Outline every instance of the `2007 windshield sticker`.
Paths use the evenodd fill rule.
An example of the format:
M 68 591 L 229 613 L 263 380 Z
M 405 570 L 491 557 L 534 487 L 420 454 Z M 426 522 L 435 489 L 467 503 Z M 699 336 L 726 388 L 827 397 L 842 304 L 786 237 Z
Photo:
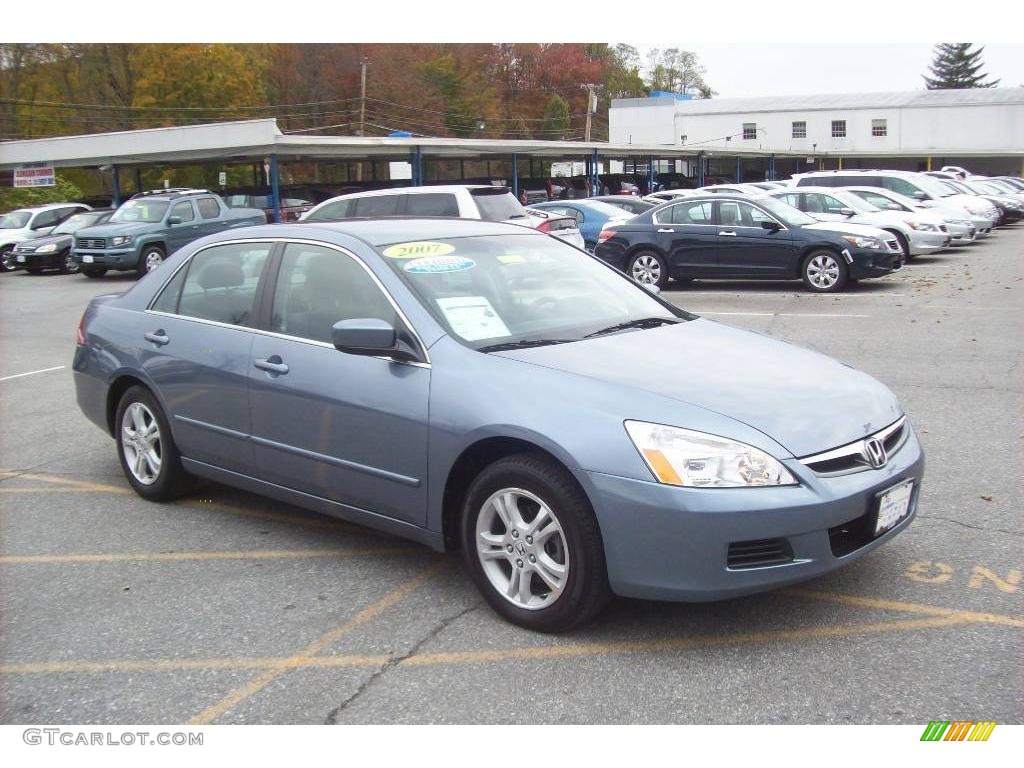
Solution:
M 477 263 L 471 259 L 459 256 L 431 256 L 433 257 L 418 258 L 403 264 L 403 270 L 410 273 L 419 274 L 432 274 L 456 272 L 472 269 Z
M 408 259 L 435 256 L 442 256 L 452 253 L 455 249 L 453 245 L 445 243 L 428 241 L 418 241 L 414 242 L 401 243 L 390 246 L 382 252 L 385 257 L 397 259 Z

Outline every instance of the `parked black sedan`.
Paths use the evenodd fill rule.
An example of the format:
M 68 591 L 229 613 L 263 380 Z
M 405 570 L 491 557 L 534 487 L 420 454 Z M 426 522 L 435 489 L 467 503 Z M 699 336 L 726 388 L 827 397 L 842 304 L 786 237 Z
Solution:
M 814 292 L 836 292 L 849 282 L 887 274 L 902 267 L 902 252 L 897 241 L 880 229 L 857 224 L 819 222 L 793 207 L 772 198 L 721 194 L 681 198 L 601 231 L 595 256 L 640 282 L 664 287 L 670 278 L 679 280 L 704 279 L 783 280 L 800 279 Z
M 45 236 L 21 242 L 16 247 L 14 253 L 14 266 L 18 269 L 24 269 L 31 274 L 37 274 L 46 269 L 56 269 L 64 273 L 73 273 L 79 271 L 81 265 L 70 257 L 74 233 L 82 228 L 105 223 L 113 213 L 112 210 L 93 210 L 75 214 L 64 221 Z

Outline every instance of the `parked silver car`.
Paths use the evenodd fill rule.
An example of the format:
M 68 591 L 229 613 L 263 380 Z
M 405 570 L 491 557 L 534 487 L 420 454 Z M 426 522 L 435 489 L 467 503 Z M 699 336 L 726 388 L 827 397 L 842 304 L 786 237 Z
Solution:
M 953 246 L 963 245 L 987 236 L 989 230 L 979 231 L 977 224 L 963 209 L 956 207 L 925 206 L 919 201 L 889 190 L 877 187 L 854 186 L 842 188 L 880 209 L 907 213 L 930 214 L 940 217 L 948 232 Z M 988 219 L 979 219 L 978 223 L 988 226 Z

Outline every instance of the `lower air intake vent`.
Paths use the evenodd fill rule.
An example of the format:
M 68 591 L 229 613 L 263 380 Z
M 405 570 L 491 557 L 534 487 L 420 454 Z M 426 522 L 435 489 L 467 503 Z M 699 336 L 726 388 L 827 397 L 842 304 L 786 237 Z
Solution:
M 727 567 L 731 569 L 746 569 L 787 563 L 793 561 L 793 551 L 787 539 L 777 539 L 759 540 L 731 543 L 728 548 Z

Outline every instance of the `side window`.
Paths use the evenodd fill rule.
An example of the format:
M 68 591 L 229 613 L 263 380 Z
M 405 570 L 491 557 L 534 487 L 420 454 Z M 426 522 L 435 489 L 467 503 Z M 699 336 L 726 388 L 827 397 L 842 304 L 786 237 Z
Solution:
M 819 195 L 824 213 L 836 214 L 840 213 L 841 209 L 848 207 L 839 200 L 829 195 Z
M 214 198 L 210 197 L 208 198 L 201 198 L 196 201 L 200 216 L 204 219 L 217 219 L 220 215 L 220 206 Z
M 58 210 L 48 210 L 37 214 L 32 223 L 31 228 L 35 230 L 54 226 L 58 223 L 59 219 L 58 214 Z
M 793 207 L 800 209 L 801 207 L 800 201 L 801 195 L 795 194 L 787 194 L 776 197 L 780 200 Z
M 883 210 L 908 210 L 889 198 L 879 194 L 868 192 L 857 192 L 857 194 L 871 204 Z
M 58 222 L 63 222 L 73 215 L 83 212 L 84 209 L 76 207 L 67 207 L 61 209 L 57 212 L 58 216 Z
M 354 202 L 354 215 L 359 217 L 368 216 L 381 216 L 396 215 L 398 211 L 398 205 L 402 195 L 375 195 L 361 198 L 357 198 Z
M 884 188 L 904 195 L 909 197 L 913 197 L 915 193 L 919 191 L 917 187 L 911 183 L 899 177 L 883 177 Z
M 243 326 L 252 322 L 259 278 L 272 247 L 270 243 L 235 243 L 215 246 L 201 251 L 191 258 L 183 285 L 177 313 L 184 316 Z
M 585 214 L 578 209 L 569 209 L 569 215 L 573 216 L 576 220 L 577 226 L 581 226 L 585 220 Z
M 306 220 L 309 221 L 332 221 L 344 219 L 354 214 L 350 212 L 353 207 L 352 203 L 355 201 L 348 199 L 342 199 L 325 205 L 321 208 L 311 214 Z
M 753 226 L 757 227 L 761 227 L 762 222 L 766 221 L 770 222 L 775 221 L 775 219 L 760 209 L 754 206 L 744 204 L 743 207 L 747 209 L 750 220 Z
M 406 205 L 406 213 L 411 216 L 433 216 L 458 218 L 459 214 L 458 205 L 454 194 L 446 193 L 425 193 L 421 194 L 411 194 L 407 196 Z
M 156 311 L 174 314 L 178 312 L 178 301 L 188 268 L 187 265 L 177 270 L 172 278 L 164 287 L 149 309 Z
M 271 324 L 271 331 L 331 344 L 333 325 L 342 319 L 379 318 L 396 324 L 397 318 L 393 306 L 363 267 L 353 258 L 334 249 L 313 245 L 290 243 L 286 247 L 279 271 L 274 295 Z
M 669 211 L 660 213 L 658 219 L 663 220 L 667 219 L 670 224 L 687 224 L 710 225 L 712 221 L 712 205 L 711 201 L 700 202 L 682 203 L 672 206 Z
M 741 210 L 741 204 L 733 201 L 721 201 L 719 211 L 719 217 L 720 225 L 724 227 L 731 227 L 744 226 Z
M 182 222 L 191 222 L 195 218 L 191 202 L 186 200 L 174 204 L 170 212 L 170 216 L 175 216 L 180 218 Z
M 822 195 L 815 193 L 808 193 L 801 196 L 801 210 L 802 210 L 808 213 L 823 213 Z

